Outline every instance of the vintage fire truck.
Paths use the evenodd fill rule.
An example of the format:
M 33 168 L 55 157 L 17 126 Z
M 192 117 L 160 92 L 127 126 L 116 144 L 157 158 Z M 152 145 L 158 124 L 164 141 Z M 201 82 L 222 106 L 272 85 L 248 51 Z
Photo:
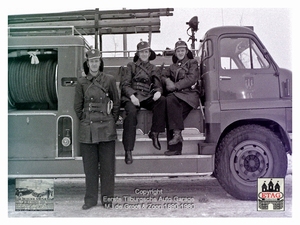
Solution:
M 201 41 L 199 50 L 194 50 L 194 54 L 199 60 L 199 84 L 201 88 L 200 107 L 192 111 L 185 121 L 185 129 L 183 133 L 183 155 L 165 157 L 163 153 L 166 148 L 166 134 L 161 134 L 162 151 L 155 150 L 148 136 L 151 122 L 151 112 L 143 109 L 139 112 L 135 151 L 133 156 L 134 162 L 130 165 L 125 164 L 123 147 L 121 141 L 123 111 L 117 124 L 118 136 L 116 151 L 116 176 L 201 176 L 213 174 L 228 193 L 239 199 L 250 200 L 257 199 L 257 177 L 285 177 L 287 169 L 287 155 L 292 153 L 292 72 L 279 67 L 253 30 L 249 27 L 233 26 L 221 26 L 208 30 Z M 150 33 L 160 32 L 160 16 L 172 16 L 173 9 L 161 9 L 117 10 L 107 11 L 89 10 L 61 13 L 46 14 L 14 15 L 8 17 L 8 179 L 31 177 L 40 178 L 84 177 L 82 159 L 77 139 L 78 133 L 78 120 L 73 109 L 74 89 L 78 78 L 83 72 L 84 52 L 91 47 L 84 37 L 88 35 L 95 35 L 95 45 L 102 49 L 102 35 L 111 34 Z M 125 49 L 123 56 L 105 57 L 103 52 L 104 71 L 115 76 L 118 83 L 123 66 L 132 60 L 132 55 Z M 163 65 L 168 66 L 171 62 L 171 55 L 164 51 L 152 62 L 158 66 Z M 197 30 L 194 19 L 190 24 L 193 34 Z

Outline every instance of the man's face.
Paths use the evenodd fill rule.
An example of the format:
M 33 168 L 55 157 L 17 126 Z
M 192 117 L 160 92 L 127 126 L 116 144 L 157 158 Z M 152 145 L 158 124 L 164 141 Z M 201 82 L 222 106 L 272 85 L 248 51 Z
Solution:
M 175 53 L 177 58 L 180 60 L 182 60 L 185 56 L 187 52 L 187 49 L 184 47 L 181 48 L 180 46 L 180 48 L 176 49 Z
M 88 66 L 90 70 L 90 72 L 94 72 L 94 73 L 98 72 L 100 65 L 101 62 L 99 58 L 95 58 L 93 59 L 89 59 L 88 62 Z
M 145 62 L 148 61 L 150 54 L 150 53 L 149 49 L 144 49 L 146 50 L 142 50 L 138 52 L 139 58 L 143 61 Z

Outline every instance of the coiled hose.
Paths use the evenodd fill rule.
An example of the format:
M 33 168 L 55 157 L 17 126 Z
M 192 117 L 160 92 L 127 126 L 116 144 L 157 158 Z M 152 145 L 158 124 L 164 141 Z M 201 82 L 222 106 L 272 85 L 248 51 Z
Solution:
M 50 109 L 54 109 L 57 102 L 56 86 L 55 81 L 56 73 L 57 61 L 51 59 L 42 61 L 38 64 L 31 64 L 28 60 L 24 61 L 24 60 L 13 59 L 8 61 L 8 95 L 10 104 L 14 106 L 18 103 L 48 103 Z

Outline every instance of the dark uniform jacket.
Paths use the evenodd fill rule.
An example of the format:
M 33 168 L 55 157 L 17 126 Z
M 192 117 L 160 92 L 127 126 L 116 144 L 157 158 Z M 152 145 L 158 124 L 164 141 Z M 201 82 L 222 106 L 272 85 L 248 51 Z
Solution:
M 148 62 L 142 62 L 139 58 L 136 63 L 132 62 L 128 63 L 125 73 L 122 77 L 121 84 L 121 98 L 122 102 L 130 101 L 130 96 L 133 94 L 138 98 L 140 102 L 154 96 L 153 95 L 156 91 L 160 91 L 162 94 L 162 88 L 159 75 L 158 77 L 156 66 Z
M 194 108 L 197 108 L 199 105 L 199 89 L 195 87 L 195 85 L 199 79 L 199 75 L 198 62 L 194 59 L 189 59 L 186 55 L 185 58 L 179 61 L 179 60 L 171 65 L 163 71 L 163 75 L 162 80 L 164 81 L 167 77 L 175 83 L 176 91 L 173 92 L 176 97 L 184 101 Z
M 95 143 L 115 140 L 117 138 L 116 127 L 115 123 L 118 119 L 119 114 L 120 102 L 115 78 L 113 76 L 99 72 L 95 78 L 90 74 L 84 77 L 79 78 L 75 90 L 74 109 L 80 121 L 79 132 L 79 143 Z

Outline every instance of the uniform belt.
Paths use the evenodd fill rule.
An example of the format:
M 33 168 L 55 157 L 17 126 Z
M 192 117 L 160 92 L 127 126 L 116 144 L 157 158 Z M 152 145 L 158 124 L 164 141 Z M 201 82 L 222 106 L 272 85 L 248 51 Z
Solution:
M 132 84 L 132 88 L 136 90 L 142 90 L 140 91 L 150 92 L 150 85 L 145 83 L 139 82 L 133 82 Z
M 84 110 L 92 112 L 93 111 L 105 112 L 106 114 L 107 110 L 106 112 L 107 108 L 107 104 L 101 103 L 86 103 L 84 107 Z

